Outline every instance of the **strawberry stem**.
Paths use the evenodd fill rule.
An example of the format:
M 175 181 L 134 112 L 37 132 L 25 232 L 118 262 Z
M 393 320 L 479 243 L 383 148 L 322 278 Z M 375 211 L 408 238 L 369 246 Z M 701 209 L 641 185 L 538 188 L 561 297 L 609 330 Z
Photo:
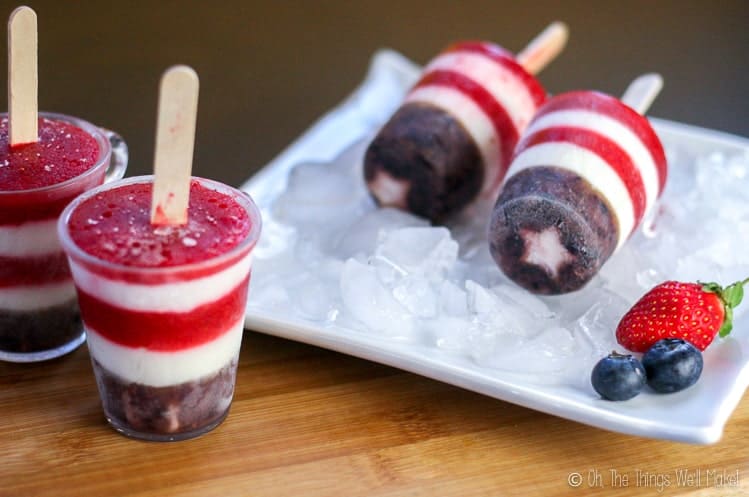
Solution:
M 731 331 L 733 326 L 733 309 L 741 303 L 744 295 L 744 287 L 749 281 L 749 276 L 748 278 L 730 285 L 724 289 L 720 289 L 716 292 L 724 304 L 725 312 L 724 321 L 719 331 L 719 335 L 723 337 L 727 336 Z

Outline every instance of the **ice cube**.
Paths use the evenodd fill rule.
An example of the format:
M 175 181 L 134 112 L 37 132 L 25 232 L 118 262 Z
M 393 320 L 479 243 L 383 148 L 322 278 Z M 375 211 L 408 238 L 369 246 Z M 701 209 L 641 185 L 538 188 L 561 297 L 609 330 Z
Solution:
M 501 313 L 501 303 L 496 295 L 494 295 L 487 289 L 473 281 L 469 280 L 465 284 L 467 295 L 468 309 L 475 314 Z
M 578 348 L 573 335 L 569 330 L 563 327 L 554 326 L 546 329 L 532 338 L 509 344 L 504 343 L 491 349 L 492 353 L 484 353 L 480 355 L 475 355 L 476 360 L 482 365 L 514 373 L 525 374 L 533 374 L 536 381 L 553 384 L 565 382 L 570 371 L 576 369 L 578 360 L 577 353 Z
M 555 314 L 541 298 L 523 289 L 511 284 L 501 284 L 492 287 L 490 290 L 504 299 L 508 307 L 517 307 L 526 311 L 535 319 L 548 319 L 553 318 Z
M 459 354 L 464 354 L 468 349 L 468 341 L 469 339 L 468 330 L 470 323 L 465 317 L 441 316 L 438 318 L 424 321 L 425 332 L 429 335 L 433 344 L 440 349 Z
M 297 234 L 297 230 L 294 226 L 283 224 L 276 221 L 269 212 L 262 210 L 263 225 L 259 240 L 253 251 L 253 256 L 259 259 L 268 259 L 276 256 L 287 250 L 295 244 Z
M 352 178 L 327 164 L 319 163 L 303 163 L 297 165 L 291 172 L 289 176 L 286 191 L 277 198 L 273 205 L 273 215 L 283 222 L 300 223 L 314 223 L 324 219 L 327 224 L 337 224 L 348 221 L 359 213 L 361 201 L 365 198 L 365 193 Z
M 581 289 L 570 293 L 559 295 L 541 297 L 553 313 L 558 316 L 559 322 L 563 325 L 574 322 L 589 309 L 592 304 L 596 301 L 603 290 L 603 280 L 600 278 L 595 278 Z
M 389 289 L 384 286 L 377 276 L 375 269 L 354 259 L 348 259 L 345 264 L 341 275 L 340 286 L 342 300 L 346 310 L 369 329 L 393 338 L 412 339 L 416 331 L 416 322 L 413 316 L 403 305 L 396 300 Z
M 274 282 L 268 281 L 263 284 L 254 280 L 249 288 L 248 307 L 266 311 L 285 312 L 289 305 L 290 299 L 285 282 Z
M 382 233 L 378 242 L 375 252 L 375 258 L 386 262 L 392 266 L 401 270 L 406 274 L 410 274 L 422 276 L 432 281 L 440 281 L 444 279 L 447 273 L 457 259 L 458 245 L 451 237 L 450 233 L 445 227 L 409 227 Z
M 482 366 L 494 368 L 506 369 L 500 366 L 500 357 L 509 351 L 517 351 L 524 341 L 523 337 L 513 333 L 508 333 L 493 326 L 492 324 L 480 319 L 475 319 L 468 328 L 467 333 L 467 345 L 469 356 L 478 364 Z
M 467 292 L 459 287 L 454 283 L 448 280 L 444 280 L 440 285 L 438 291 L 439 306 L 441 314 L 454 317 L 464 317 L 468 315 Z
M 469 260 L 474 258 L 478 252 L 484 252 L 488 253 L 488 230 L 487 221 L 490 217 L 493 206 L 493 203 L 481 200 L 471 204 L 449 222 L 448 226 L 455 240 L 459 243 L 461 258 Z
M 337 290 L 327 285 L 321 279 L 310 273 L 306 273 L 301 275 L 291 289 L 292 295 L 293 308 L 301 317 L 317 321 L 333 321 L 338 313 L 334 305 L 335 301 L 334 295 L 330 292 Z
M 631 306 L 631 303 L 615 293 L 606 290 L 602 290 L 597 301 L 593 302 L 590 306 L 572 325 L 577 338 L 583 343 L 587 344 L 592 356 L 599 359 L 613 350 L 621 350 L 616 341 L 615 332 L 618 323 Z
M 402 304 L 413 315 L 420 318 L 429 318 L 437 316 L 438 304 L 438 295 L 435 290 L 426 279 L 419 276 L 409 275 L 399 280 L 392 289 L 392 293 L 396 300 Z
M 331 249 L 331 254 L 345 260 L 358 254 L 364 254 L 369 255 L 374 253 L 378 238 L 393 230 L 408 227 L 425 227 L 430 224 L 426 220 L 400 210 L 391 208 L 378 208 L 368 212 L 344 229 L 335 241 Z
M 326 259 L 326 255 L 323 251 L 321 246 L 322 244 L 319 237 L 312 233 L 306 233 L 299 236 L 294 247 L 294 254 L 297 260 L 303 265 L 310 268 L 315 268 L 319 266 L 322 261 Z
M 648 254 L 633 245 L 626 246 L 609 260 L 604 265 L 599 274 L 599 281 L 606 288 L 612 290 L 626 300 L 633 302 L 653 286 L 666 279 L 666 275 L 656 268 L 660 266 L 653 261 L 652 254 Z
M 548 320 L 554 315 L 543 302 L 531 304 L 526 302 L 527 307 L 510 298 L 504 291 L 496 292 L 486 288 L 470 280 L 466 282 L 467 299 L 469 311 L 475 315 L 474 321 L 495 328 L 503 333 L 511 333 L 529 337 L 535 335 L 540 329 L 549 324 Z
M 465 283 L 468 309 L 467 324 L 465 335 L 465 346 L 469 355 L 478 363 L 482 365 L 488 365 L 493 364 L 495 359 L 503 350 L 516 348 L 534 333 L 535 329 L 529 329 L 526 323 L 515 310 L 507 308 L 500 297 L 477 283 L 469 280 Z M 437 336 L 438 340 L 455 342 L 451 334 Z

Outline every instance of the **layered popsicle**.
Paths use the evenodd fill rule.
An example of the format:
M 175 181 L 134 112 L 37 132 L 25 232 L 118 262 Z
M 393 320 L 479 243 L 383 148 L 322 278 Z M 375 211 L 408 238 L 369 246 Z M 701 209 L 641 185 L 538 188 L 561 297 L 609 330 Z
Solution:
M 249 197 L 220 183 L 194 178 L 190 185 L 189 222 L 180 226 L 154 226 L 150 220 L 152 177 L 139 177 L 98 189 L 77 199 L 65 212 L 60 223 L 60 234 L 69 256 L 95 372 L 107 418 L 113 426 L 130 435 L 155 439 L 176 439 L 189 437 L 212 428 L 224 418 L 231 402 L 243 326 L 251 263 L 251 252 L 260 231 L 259 213 Z
M 37 36 L 37 16 L 31 8 L 21 5 L 10 14 L 8 26 L 8 113 L 0 115 L 0 360 L 19 362 L 34 362 L 58 357 L 75 349 L 85 338 L 79 316 L 71 274 L 56 232 L 56 220 L 65 206 L 79 194 L 104 182 L 106 178 L 115 179 L 123 175 L 127 164 L 127 147 L 119 136 L 75 117 L 38 111 Z
M 448 47 L 426 66 L 420 79 L 408 93 L 402 105 L 378 133 L 366 151 L 364 162 L 365 179 L 372 196 L 380 205 L 401 208 L 439 223 L 460 211 L 480 197 L 494 200 L 519 137 L 546 96 L 545 90 L 532 74 L 557 55 L 566 41 L 567 29 L 562 23 L 554 23 L 516 57 L 508 51 L 490 42 L 461 42 Z
M 489 233 L 491 253 L 502 271 L 518 284 L 536 293 L 553 294 L 574 291 L 587 283 L 614 252 L 623 245 L 662 193 L 667 175 L 667 164 L 662 144 L 647 119 L 630 106 L 612 96 L 590 91 L 569 92 L 552 98 L 540 108 L 517 147 L 502 190 L 492 214 Z M 633 83 L 632 88 L 646 86 L 656 93 L 660 88 L 660 76 L 648 75 Z
M 111 148 L 102 131 L 83 121 L 59 115 L 46 114 L 38 120 L 39 137 L 36 142 L 13 146 L 9 143 L 8 117 L 0 118 L 0 352 L 5 359 L 18 360 L 46 353 L 54 355 L 53 351 L 74 341 L 80 342 L 83 337 L 75 299 L 75 292 L 65 256 L 58 240 L 55 227 L 59 214 L 68 203 L 79 194 L 102 183 L 109 164 Z

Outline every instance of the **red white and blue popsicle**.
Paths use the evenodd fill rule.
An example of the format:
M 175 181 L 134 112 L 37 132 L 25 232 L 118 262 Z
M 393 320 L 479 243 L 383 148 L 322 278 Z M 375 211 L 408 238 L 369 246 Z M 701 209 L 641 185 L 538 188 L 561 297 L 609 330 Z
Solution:
M 538 72 L 560 52 L 566 43 L 567 27 L 557 21 L 549 26 L 515 57 L 512 53 L 490 42 L 461 42 L 448 47 L 426 66 L 420 79 L 407 95 L 403 104 L 379 132 L 367 150 L 364 162 L 365 179 L 372 195 L 379 204 L 407 210 L 436 222 L 441 222 L 460 211 L 479 197 L 494 199 L 505 174 L 515 145 L 538 108 L 546 100 L 546 92 L 532 74 Z
M 504 273 L 517 283 L 535 293 L 554 294 L 578 290 L 591 279 L 610 256 L 624 244 L 662 193 L 667 175 L 667 165 L 662 143 L 643 114 L 662 87 L 662 78 L 655 73 L 637 78 L 630 86 L 621 101 L 605 94 L 589 91 L 569 92 L 549 99 L 538 111 L 517 147 L 500 195 L 492 213 L 489 234 L 491 254 Z

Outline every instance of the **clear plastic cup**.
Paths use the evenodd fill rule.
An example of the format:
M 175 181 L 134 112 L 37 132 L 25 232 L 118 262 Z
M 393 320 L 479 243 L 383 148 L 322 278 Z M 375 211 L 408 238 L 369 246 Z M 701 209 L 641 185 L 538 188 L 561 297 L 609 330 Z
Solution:
M 39 117 L 66 122 L 80 128 L 95 139 L 99 147 L 99 157 L 93 166 L 81 174 L 62 182 L 34 189 L 6 191 L 0 191 L 0 360 L 15 362 L 35 362 L 59 357 L 77 348 L 85 339 L 76 301 L 75 290 L 64 253 L 57 237 L 56 221 L 64 207 L 78 195 L 107 181 L 118 179 L 124 175 L 128 160 L 127 146 L 120 136 L 78 118 L 60 114 L 41 112 Z M 8 114 L 0 114 L 0 118 L 6 118 Z
M 260 212 L 248 194 L 217 182 L 200 178 L 192 178 L 204 187 L 226 195 L 246 212 L 251 224 L 249 232 L 226 252 L 201 260 L 163 267 L 144 267 L 119 259 L 117 263 L 93 255 L 75 242 L 71 229 L 71 218 L 90 198 L 93 206 L 99 193 L 144 183 L 152 183 L 153 176 L 141 176 L 110 183 L 86 193 L 70 204 L 62 214 L 58 228 L 63 247 L 68 255 L 77 290 L 90 353 L 106 419 L 118 432 L 131 437 L 156 441 L 172 441 L 192 438 L 212 430 L 226 418 L 232 400 L 243 327 L 253 250 L 260 234 L 261 224 Z M 142 242 L 134 238 L 120 257 L 129 258 L 128 251 Z

